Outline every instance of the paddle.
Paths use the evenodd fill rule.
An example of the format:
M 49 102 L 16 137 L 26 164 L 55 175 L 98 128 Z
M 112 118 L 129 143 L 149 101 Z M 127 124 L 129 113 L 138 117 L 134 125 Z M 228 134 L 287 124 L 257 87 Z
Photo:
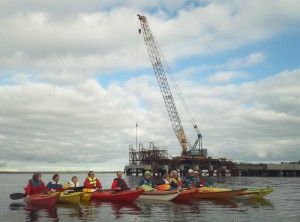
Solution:
M 12 193 L 11 195 L 10 193 L 10 197 L 12 200 L 16 200 L 21 199 L 27 196 L 23 193 Z
M 79 186 L 81 187 L 73 187 L 69 190 L 72 190 L 76 192 L 82 191 L 85 187 L 83 186 Z

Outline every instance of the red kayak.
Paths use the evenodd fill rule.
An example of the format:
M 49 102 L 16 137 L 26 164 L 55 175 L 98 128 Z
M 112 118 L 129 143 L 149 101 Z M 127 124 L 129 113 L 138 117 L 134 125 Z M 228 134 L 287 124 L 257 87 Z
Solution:
M 229 199 L 237 195 L 239 195 L 243 193 L 246 189 L 235 190 L 217 191 L 207 190 L 199 188 L 198 187 L 198 192 L 193 195 L 194 198 L 199 199 Z
M 24 198 L 26 202 L 38 205 L 53 206 L 56 204 L 60 196 L 60 193 L 45 194 L 40 193 L 38 194 L 34 194 L 28 197 Z
M 127 190 L 125 191 L 104 191 L 100 192 L 100 191 L 93 192 L 92 197 L 92 199 L 96 199 L 104 201 L 133 201 L 137 199 L 144 191 L 145 190 Z
M 191 200 L 196 193 L 198 193 L 198 190 L 196 189 L 192 189 L 190 190 L 184 190 L 180 191 L 178 196 L 177 196 L 172 200 L 179 200 L 184 201 Z

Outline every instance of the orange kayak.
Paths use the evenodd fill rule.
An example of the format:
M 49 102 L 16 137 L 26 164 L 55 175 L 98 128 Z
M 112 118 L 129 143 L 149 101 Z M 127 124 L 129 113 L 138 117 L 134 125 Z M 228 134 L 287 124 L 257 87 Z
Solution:
M 48 195 L 49 194 L 44 194 L 40 193 L 38 194 L 34 194 L 28 197 L 24 198 L 26 202 L 34 204 L 42 205 L 53 206 L 55 205 L 60 197 L 60 193 L 58 191 L 57 193 L 53 193 Z
M 198 192 L 193 195 L 194 198 L 199 199 L 229 199 L 234 197 L 235 196 L 242 194 L 246 189 L 232 190 L 218 191 L 206 190 L 199 188 L 197 190 Z

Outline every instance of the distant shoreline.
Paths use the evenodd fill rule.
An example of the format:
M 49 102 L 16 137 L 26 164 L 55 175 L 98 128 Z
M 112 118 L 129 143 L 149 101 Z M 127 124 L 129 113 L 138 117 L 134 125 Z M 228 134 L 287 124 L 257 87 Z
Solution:
M 89 171 L 43 171 L 45 172 L 41 171 L 37 171 L 38 172 L 42 174 L 46 174 L 61 173 L 85 173 L 85 174 Z M 4 171 L 0 171 L 0 174 L 26 174 L 35 173 L 36 171 L 24 171 L 20 172 Z M 115 173 L 118 171 L 93 171 L 96 173 Z

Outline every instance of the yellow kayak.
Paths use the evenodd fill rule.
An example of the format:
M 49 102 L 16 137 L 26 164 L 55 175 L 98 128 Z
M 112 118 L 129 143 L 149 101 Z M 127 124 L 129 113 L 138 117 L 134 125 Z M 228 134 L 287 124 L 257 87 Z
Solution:
M 204 186 L 200 188 L 201 190 L 209 192 L 221 192 L 226 191 L 230 191 L 233 190 L 228 188 L 224 188 L 210 187 L 206 187 Z
M 269 187 L 265 187 L 267 188 L 249 188 L 247 189 L 241 194 L 239 196 L 248 198 L 249 199 L 260 199 L 264 198 L 264 197 L 274 191 L 273 190 L 273 189 Z
M 71 192 L 67 193 L 61 192 L 60 197 L 58 201 L 58 202 L 69 203 L 74 204 L 78 204 L 80 202 L 81 198 L 81 196 L 82 192 Z
M 92 193 L 96 190 L 94 189 L 84 188 L 82 194 L 81 198 L 82 198 L 81 200 L 86 202 L 90 201 L 90 200 L 92 196 Z
M 255 199 L 259 199 L 264 198 L 264 197 L 274 191 L 273 190 L 273 189 L 269 187 L 264 187 L 266 188 L 249 188 L 245 189 L 242 193 L 234 197 L 239 198 Z M 201 190 L 209 192 L 218 192 L 229 191 L 232 189 L 225 188 L 207 187 L 201 187 Z

